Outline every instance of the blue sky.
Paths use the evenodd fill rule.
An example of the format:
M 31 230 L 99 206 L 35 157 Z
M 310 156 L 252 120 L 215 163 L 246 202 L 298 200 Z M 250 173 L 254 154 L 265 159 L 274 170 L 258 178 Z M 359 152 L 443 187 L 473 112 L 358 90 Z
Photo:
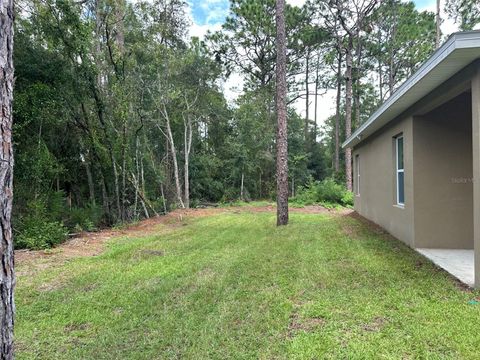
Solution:
M 222 23 L 225 19 L 226 15 L 228 14 L 229 4 L 229 0 L 189 0 L 188 2 L 191 8 L 194 22 L 198 25 L 213 25 L 218 23 Z
M 436 1 L 434 0 L 414 0 L 415 3 L 418 8 L 422 8 L 430 6 L 434 6 L 436 3 Z
M 228 0 L 189 0 L 188 2 L 191 8 L 194 23 L 201 26 L 208 25 L 213 25 L 221 23 L 225 20 L 226 15 L 228 14 L 229 2 Z M 414 0 L 418 8 L 421 9 L 434 6 L 437 0 Z M 302 3 L 304 2 L 301 0 L 286 1 L 292 3 Z

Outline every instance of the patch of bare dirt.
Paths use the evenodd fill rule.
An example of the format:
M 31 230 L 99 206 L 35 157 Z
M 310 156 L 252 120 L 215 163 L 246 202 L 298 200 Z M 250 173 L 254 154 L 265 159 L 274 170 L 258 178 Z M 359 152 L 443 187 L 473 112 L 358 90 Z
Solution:
M 299 313 L 300 306 L 296 306 L 295 310 L 290 316 L 289 323 L 287 331 L 287 337 L 291 339 L 296 336 L 299 332 L 311 332 L 325 324 L 325 319 L 321 317 L 302 318 Z
M 300 312 L 303 307 L 311 303 L 311 301 L 301 300 L 305 293 L 302 289 L 292 300 L 294 308 L 289 318 L 289 322 L 286 336 L 290 339 L 296 336 L 300 332 L 311 332 L 324 325 L 326 321 L 323 317 L 304 317 L 300 316 Z
M 362 326 L 363 330 L 369 332 L 375 332 L 379 331 L 384 327 L 387 322 L 387 319 L 383 317 L 375 317 L 371 322 Z
M 165 251 L 163 250 L 149 249 L 143 249 L 136 252 L 133 257 L 136 260 L 143 260 L 148 259 L 154 257 L 161 257 L 165 256 Z
M 74 331 L 82 331 L 87 330 L 90 326 L 91 325 L 87 323 L 83 323 L 81 324 L 70 324 L 65 326 L 64 330 L 68 333 Z

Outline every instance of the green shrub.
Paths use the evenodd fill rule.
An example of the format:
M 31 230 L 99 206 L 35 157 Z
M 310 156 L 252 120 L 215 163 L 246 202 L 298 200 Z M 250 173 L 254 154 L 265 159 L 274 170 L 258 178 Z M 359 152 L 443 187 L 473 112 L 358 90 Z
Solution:
M 297 194 L 292 201 L 297 205 L 302 205 L 323 204 L 327 207 L 335 207 L 335 205 L 348 206 L 353 206 L 353 193 L 347 190 L 343 185 L 338 183 L 333 179 L 326 179 L 322 181 L 315 181 L 311 178 L 309 182 L 306 186 L 298 188 Z
M 59 197 L 53 196 L 53 198 L 40 198 L 30 201 L 27 205 L 26 215 L 21 218 L 19 222 L 18 232 L 14 238 L 15 248 L 44 249 L 48 248 L 60 243 L 66 239 L 68 232 L 62 222 L 54 220 L 50 217 L 51 213 L 46 210 L 50 208 L 49 203 L 57 203 Z
M 344 196 L 343 196 L 341 201 L 344 206 L 353 206 L 354 204 L 354 196 L 353 192 L 349 191 L 346 190 Z
M 15 238 L 15 248 L 26 248 L 34 250 L 45 249 L 52 247 L 62 242 L 67 238 L 68 234 L 67 228 L 65 228 L 61 222 L 48 222 L 33 218 L 28 218 L 24 223 L 24 228 Z
M 65 224 L 69 227 L 67 228 L 75 229 L 76 232 L 83 231 L 92 231 L 96 229 L 99 224 L 101 224 L 103 215 L 103 211 L 101 207 L 91 205 L 86 207 L 74 207 L 67 211 L 65 215 Z
M 49 248 L 64 241 L 67 238 L 68 232 L 62 221 L 58 220 L 61 210 L 61 198 L 58 193 L 54 193 L 49 197 L 40 197 L 29 202 L 26 207 L 24 215 L 15 220 L 14 227 L 15 233 L 14 242 L 16 248 L 43 249 Z

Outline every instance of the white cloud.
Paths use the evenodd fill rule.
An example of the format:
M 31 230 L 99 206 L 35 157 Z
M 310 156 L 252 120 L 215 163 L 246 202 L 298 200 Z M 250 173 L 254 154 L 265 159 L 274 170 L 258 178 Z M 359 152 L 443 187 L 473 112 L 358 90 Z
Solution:
M 223 84 L 223 89 L 224 95 L 227 101 L 232 105 L 236 100 L 243 92 L 244 78 L 241 74 L 234 72 L 230 76 Z
M 201 40 L 203 40 L 208 31 L 213 32 L 220 30 L 222 25 L 220 22 L 212 24 L 199 25 L 193 22 L 189 29 L 189 37 L 197 37 Z
M 304 5 L 306 1 L 304 0 L 286 0 L 286 4 L 287 3 L 292 6 L 295 6 L 300 7 Z

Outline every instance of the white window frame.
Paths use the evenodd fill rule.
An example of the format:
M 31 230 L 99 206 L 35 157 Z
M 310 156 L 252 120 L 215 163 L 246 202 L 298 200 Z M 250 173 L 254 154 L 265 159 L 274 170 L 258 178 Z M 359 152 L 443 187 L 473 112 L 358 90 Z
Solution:
M 355 183 L 355 194 L 358 196 L 360 196 L 360 156 L 361 155 L 357 154 L 355 156 L 355 172 L 356 176 Z
M 401 134 L 395 137 L 395 152 L 396 174 L 396 204 L 403 207 L 405 204 L 405 198 L 403 202 L 400 202 L 400 190 L 399 173 L 403 173 L 404 175 L 405 159 L 405 147 L 404 138 L 403 134 Z M 403 168 L 399 170 L 399 140 L 402 139 L 402 144 L 403 148 L 402 150 L 403 164 Z M 405 176 L 403 176 L 403 189 L 404 199 L 405 197 Z

